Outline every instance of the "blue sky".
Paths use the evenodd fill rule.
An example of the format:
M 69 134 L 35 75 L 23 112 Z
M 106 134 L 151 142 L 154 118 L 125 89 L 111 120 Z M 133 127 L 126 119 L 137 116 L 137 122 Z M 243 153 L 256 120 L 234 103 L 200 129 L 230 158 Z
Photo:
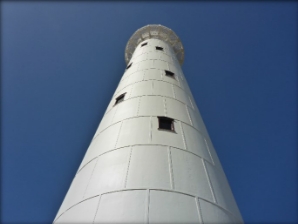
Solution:
M 125 69 L 124 50 L 129 37 L 139 28 L 148 24 L 162 24 L 174 30 L 181 39 L 185 49 L 185 61 L 182 67 L 226 174 L 245 223 L 297 223 L 297 36 L 297 2 L 182 2 L 77 2 L 47 2 L 30 1 L 24 2 L 2 2 L 2 47 L 1 51 L 2 73 L 2 221 L 6 223 L 31 223 L 52 222 L 58 210 L 110 100 Z

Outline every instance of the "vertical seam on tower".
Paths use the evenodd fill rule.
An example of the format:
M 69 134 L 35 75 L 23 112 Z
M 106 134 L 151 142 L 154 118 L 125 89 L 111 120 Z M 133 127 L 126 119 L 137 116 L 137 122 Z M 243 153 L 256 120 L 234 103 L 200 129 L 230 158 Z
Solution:
M 95 164 L 93 168 L 89 179 L 86 187 L 84 191 L 83 198 L 84 200 L 86 192 L 89 186 L 89 184 L 90 182 L 94 171 L 98 161 L 98 159 L 97 157 Z
M 163 97 L 164 105 L 164 112 L 165 116 L 167 116 L 167 112 L 166 103 L 166 99 L 167 98 Z
M 181 89 L 181 87 L 180 77 L 179 76 L 175 76 L 177 77 L 176 81 L 177 79 L 178 85 Z
M 173 84 L 171 84 L 172 88 L 173 96 L 175 100 L 176 98 L 176 97 Z
M 149 69 L 155 68 L 154 67 L 154 60 L 156 59 L 150 59 L 149 62 L 150 60 L 149 65 Z
M 152 141 L 152 116 L 150 116 L 149 129 L 149 143 L 153 142 Z
M 147 202 L 146 217 L 146 223 L 148 224 L 149 222 L 149 214 L 150 200 L 150 189 L 147 189 Z
M 184 82 L 185 80 L 184 75 L 182 71 L 179 71 L 180 77 Z
M 146 80 L 136 81 L 133 83 L 131 83 L 118 90 L 118 87 L 116 90 L 113 95 L 114 96 L 116 95 L 121 91 L 128 86 L 132 85 L 136 83 L 140 83 L 140 82 L 153 80 L 165 82 L 171 84 L 172 84 L 178 87 L 185 92 L 187 91 L 179 85 L 179 83 L 177 84 L 169 82 L 163 79 L 163 71 L 165 71 L 161 69 L 151 68 L 149 69 L 145 69 L 143 70 L 144 72 L 150 70 L 159 70 L 160 74 L 161 74 L 160 77 L 161 79 L 160 80 L 154 79 L 150 79 Z M 139 72 L 138 70 L 137 72 Z M 132 74 L 134 74 L 133 72 Z
M 199 198 L 195 197 L 196 204 L 199 218 L 202 224 L 204 224 L 202 213 L 200 205 Z
M 117 145 L 120 134 L 123 122 L 122 120 L 120 126 L 119 130 L 116 141 L 114 148 L 115 149 Z
M 130 148 L 130 151 L 128 163 L 126 174 L 124 185 L 124 188 L 126 188 L 128 175 L 130 164 L 132 152 L 132 145 Z
M 194 126 L 194 125 L 189 112 L 188 107 L 187 105 L 183 105 L 186 107 L 187 114 L 189 119 L 192 126 Z
M 157 60 L 158 58 L 158 60 L 162 60 L 161 56 L 162 54 L 162 52 L 157 52 L 158 56 Z
M 115 112 L 112 117 L 111 121 L 112 125 L 114 123 L 114 119 L 115 115 L 116 114 L 119 107 L 119 105 L 118 105 L 115 110 Z M 111 125 L 109 124 L 105 129 L 101 130 L 99 134 L 108 127 Z
M 208 171 L 205 164 L 204 159 L 202 159 L 203 166 L 207 177 L 208 182 L 211 192 L 214 202 L 215 203 L 217 203 L 217 200 L 216 200 L 213 188 L 209 175 Z
M 135 85 L 132 85 L 129 95 L 128 99 L 130 99 L 132 93 Z
M 215 164 L 213 158 L 211 154 L 209 146 L 205 137 L 203 136 L 205 144 L 207 148 L 208 153 L 209 153 L 211 160 L 214 166 Z
M 138 118 L 140 104 L 142 96 L 140 97 L 139 98 L 139 99 L 137 111 L 136 115 Z
M 188 149 L 185 138 L 184 134 L 184 130 L 182 126 L 182 122 L 180 121 L 181 132 L 184 145 L 186 151 L 187 150 L 188 152 Z
M 140 63 L 137 63 L 137 66 L 135 71 L 139 71 Z
M 154 81 L 152 79 L 151 84 L 151 93 L 153 96 L 154 88 Z
M 161 77 L 161 81 L 164 81 L 165 83 L 164 77 L 165 79 L 165 76 L 164 71 L 160 70 Z
M 173 166 L 172 163 L 171 148 L 169 145 L 168 150 L 168 156 L 169 170 L 170 178 L 171 186 L 173 190 L 175 189 L 174 182 Z
M 193 103 L 190 96 L 188 94 L 188 97 L 190 101 L 192 108 L 195 110 Z
M 92 222 L 93 224 L 97 215 L 100 203 L 100 202 L 102 195 L 103 194 L 100 194 L 99 199 L 96 210 L 93 220 L 94 221 Z
M 129 75 L 126 79 L 126 83 L 127 85 L 123 85 L 123 88 L 119 91 L 118 92 L 118 93 L 129 85 L 131 84 L 128 84 L 127 83 L 129 83 L 129 80 L 133 73 Z

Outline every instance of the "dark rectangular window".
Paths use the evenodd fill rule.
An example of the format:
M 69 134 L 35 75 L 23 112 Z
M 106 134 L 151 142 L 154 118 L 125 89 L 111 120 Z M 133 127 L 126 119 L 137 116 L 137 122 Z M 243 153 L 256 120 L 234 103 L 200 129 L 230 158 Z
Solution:
M 131 67 L 132 63 L 131 63 L 125 68 L 128 69 Z
M 124 93 L 122 94 L 116 98 L 116 100 L 115 105 L 125 100 L 124 99 L 126 93 Z
M 174 126 L 174 119 L 166 117 L 158 117 L 159 124 L 159 128 L 157 129 L 162 130 L 167 130 L 175 132 L 173 131 L 175 131 Z
M 163 50 L 163 48 L 161 47 L 156 46 L 156 50 L 164 51 Z
M 174 73 L 170 71 L 166 70 L 165 71 L 165 75 L 172 78 L 175 78 Z
M 141 44 L 141 48 L 142 47 L 147 45 L 147 41 L 146 43 Z

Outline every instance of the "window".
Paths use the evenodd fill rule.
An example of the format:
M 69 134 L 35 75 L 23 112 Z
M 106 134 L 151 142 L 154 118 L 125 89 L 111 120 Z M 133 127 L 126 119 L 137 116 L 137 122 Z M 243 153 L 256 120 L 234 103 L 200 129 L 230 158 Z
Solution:
M 174 73 L 170 71 L 166 70 L 165 71 L 165 75 L 167 76 L 175 79 Z
M 156 46 L 156 50 L 164 51 L 163 50 L 163 48 L 161 47 Z
M 122 94 L 116 98 L 116 100 L 115 105 L 125 100 L 124 99 L 126 93 L 124 93 Z
M 141 44 L 141 48 L 142 47 L 147 45 L 147 41 L 146 43 Z
M 174 131 L 172 132 L 176 131 L 174 129 L 174 119 L 166 117 L 158 117 L 159 125 L 158 131 L 159 130 L 165 130 Z
M 132 63 L 131 63 L 125 68 L 128 69 L 131 67 Z

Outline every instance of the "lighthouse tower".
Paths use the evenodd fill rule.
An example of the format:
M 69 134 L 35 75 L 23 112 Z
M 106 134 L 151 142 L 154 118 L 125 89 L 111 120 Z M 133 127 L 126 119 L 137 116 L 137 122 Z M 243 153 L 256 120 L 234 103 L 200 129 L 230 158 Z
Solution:
M 241 216 L 225 175 L 186 80 L 182 71 L 181 66 L 184 60 L 184 50 L 181 42 L 177 35 L 170 29 L 161 25 L 148 25 L 137 30 L 128 41 L 125 52 L 125 58 L 127 66 L 123 75 L 72 183 L 53 223 L 185 223 L 243 223 Z

